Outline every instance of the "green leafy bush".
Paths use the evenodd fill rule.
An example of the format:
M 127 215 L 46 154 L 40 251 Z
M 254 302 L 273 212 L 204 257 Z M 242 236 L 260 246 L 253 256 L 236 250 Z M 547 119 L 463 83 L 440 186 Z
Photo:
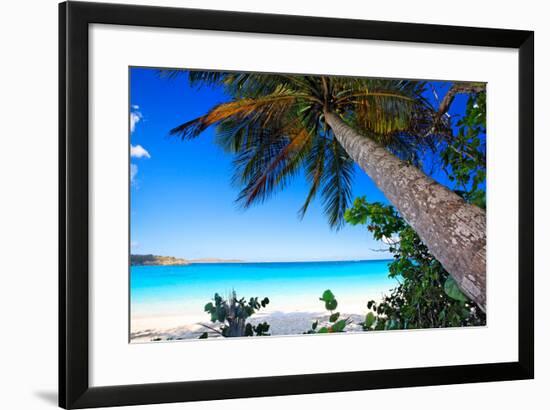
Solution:
M 349 318 L 344 319 L 340 319 L 340 312 L 334 312 L 338 305 L 338 303 L 334 295 L 331 290 L 325 290 L 320 298 L 319 297 L 320 301 L 324 302 L 325 308 L 330 314 L 328 319 L 329 325 L 318 328 L 319 324 L 318 320 L 312 323 L 311 329 L 306 332 L 306 334 L 318 334 L 329 333 L 344 332 L 345 326 L 351 322 Z
M 365 225 L 376 240 L 382 240 L 388 244 L 390 252 L 394 254 L 394 259 L 389 265 L 389 276 L 399 281 L 397 287 L 391 290 L 389 295 L 385 295 L 381 302 L 369 301 L 366 306 L 370 310 L 362 325 L 364 330 L 383 330 L 425 328 L 481 325 L 485 324 L 485 314 L 461 292 L 456 284 L 438 261 L 434 258 L 415 232 L 397 212 L 393 207 L 378 202 L 370 203 L 363 197 L 356 199 L 352 208 L 348 209 L 345 214 L 346 221 L 354 225 Z
M 486 180 L 486 151 L 483 139 L 486 132 L 486 93 L 477 93 L 469 96 L 467 101 L 465 115 L 456 122 L 458 130 L 447 143 L 441 153 L 442 164 L 449 178 L 455 185 L 455 191 L 467 201 L 482 208 L 486 207 L 485 191 L 483 186 Z
M 211 322 L 216 323 L 221 323 L 219 329 L 205 325 L 211 331 L 219 334 L 224 337 L 264 336 L 269 336 L 269 331 L 270 325 L 266 322 L 253 325 L 246 320 L 262 308 L 265 308 L 271 301 L 266 297 L 260 301 L 258 297 L 253 297 L 248 300 L 244 298 L 238 299 L 234 290 L 226 300 L 217 293 L 216 293 L 212 302 L 207 303 L 203 310 L 210 315 Z M 209 333 L 204 331 L 199 338 L 207 338 Z
M 370 203 L 362 196 L 356 199 L 352 207 L 345 212 L 344 220 L 353 225 L 365 225 L 375 238 L 387 244 L 394 258 L 389 267 L 389 276 L 398 280 L 398 286 L 385 296 L 381 302 L 369 301 L 367 307 L 372 311 L 367 314 L 362 328 L 366 330 L 421 328 L 485 325 L 486 315 L 461 292 L 455 281 L 429 251 L 415 232 L 393 207 L 377 202 Z M 486 130 L 486 92 L 469 94 L 465 113 L 455 124 L 457 128 L 456 135 L 449 135 L 440 152 L 441 163 L 449 179 L 453 184 L 454 191 L 470 203 L 485 209 L 486 154 L 484 141 Z

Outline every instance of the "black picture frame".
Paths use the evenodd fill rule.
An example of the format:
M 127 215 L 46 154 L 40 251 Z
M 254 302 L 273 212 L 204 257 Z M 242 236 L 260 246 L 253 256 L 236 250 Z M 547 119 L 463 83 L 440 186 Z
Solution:
M 356 20 L 159 7 L 75 2 L 59 4 L 59 405 L 65 409 L 222 399 L 327 392 L 527 379 L 534 377 L 534 178 L 534 32 L 525 31 Z M 513 362 L 301 375 L 100 387 L 89 387 L 89 295 L 88 249 L 89 239 L 88 84 L 88 26 L 94 23 L 140 26 L 329 37 L 508 48 L 519 50 L 519 264 L 518 268 L 519 296 L 518 362 Z

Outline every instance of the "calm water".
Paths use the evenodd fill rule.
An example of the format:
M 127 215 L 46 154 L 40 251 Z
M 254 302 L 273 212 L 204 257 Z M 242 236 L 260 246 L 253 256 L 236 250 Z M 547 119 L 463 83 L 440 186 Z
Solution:
M 215 292 L 226 295 L 233 289 L 241 296 L 248 298 L 254 296 L 271 298 L 270 309 L 284 311 L 315 309 L 322 310 L 322 304 L 317 300 L 325 289 L 331 289 L 338 299 L 342 301 L 341 310 L 346 311 L 345 303 L 360 300 L 362 305 L 367 299 L 380 296 L 396 286 L 397 281 L 388 278 L 388 260 L 371 261 L 319 262 L 198 264 L 183 266 L 131 266 L 131 301 L 132 315 L 201 314 L 204 304 L 211 300 Z

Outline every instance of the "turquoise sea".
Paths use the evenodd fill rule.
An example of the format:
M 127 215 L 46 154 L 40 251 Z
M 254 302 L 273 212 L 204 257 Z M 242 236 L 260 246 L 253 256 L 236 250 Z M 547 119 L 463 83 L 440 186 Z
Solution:
M 193 317 L 207 317 L 203 311 L 204 305 L 213 298 L 215 292 L 226 296 L 234 289 L 238 295 L 248 298 L 255 296 L 262 298 L 266 296 L 270 299 L 269 311 L 282 311 L 280 312 L 324 310 L 318 299 L 324 290 L 331 289 L 339 301 L 339 310 L 349 312 L 366 309 L 366 302 L 371 298 L 379 298 L 397 285 L 397 280 L 388 278 L 388 268 L 389 260 L 371 260 L 365 261 L 310 262 L 257 263 L 205 263 L 182 266 L 131 266 L 130 288 L 131 312 L 132 317 L 177 315 Z

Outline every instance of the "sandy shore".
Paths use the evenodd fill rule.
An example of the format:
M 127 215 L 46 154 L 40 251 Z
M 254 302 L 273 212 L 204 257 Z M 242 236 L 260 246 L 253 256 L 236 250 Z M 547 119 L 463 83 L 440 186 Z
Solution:
M 135 331 L 131 333 L 131 343 L 142 343 L 154 341 L 181 340 L 198 338 L 203 332 L 208 331 L 210 337 L 217 337 L 216 333 L 209 330 L 206 326 L 219 328 L 219 324 L 214 325 L 207 320 L 205 321 L 198 320 L 191 324 L 170 327 L 170 324 L 174 324 L 179 319 L 182 324 L 181 317 L 153 317 L 147 318 L 134 319 L 132 326 Z M 313 322 L 319 319 L 319 327 L 328 323 L 328 316 L 327 312 L 282 312 L 277 311 L 266 313 L 258 313 L 249 319 L 249 322 L 254 325 L 265 321 L 271 325 L 269 333 L 274 336 L 281 335 L 295 335 L 302 334 L 310 329 Z M 364 315 L 355 313 L 347 314 L 342 313 L 340 318 L 351 318 L 351 323 L 344 329 L 347 331 L 360 331 L 362 327 L 358 324 L 364 319 Z M 188 323 L 189 318 L 185 321 Z

